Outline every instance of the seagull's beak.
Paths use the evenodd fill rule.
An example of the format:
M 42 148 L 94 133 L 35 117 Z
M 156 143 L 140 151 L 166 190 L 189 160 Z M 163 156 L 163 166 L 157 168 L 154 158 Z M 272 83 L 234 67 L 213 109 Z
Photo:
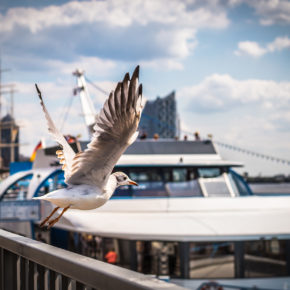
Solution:
M 130 179 L 129 184 L 132 185 L 138 186 L 139 185 L 135 182 L 131 180 Z

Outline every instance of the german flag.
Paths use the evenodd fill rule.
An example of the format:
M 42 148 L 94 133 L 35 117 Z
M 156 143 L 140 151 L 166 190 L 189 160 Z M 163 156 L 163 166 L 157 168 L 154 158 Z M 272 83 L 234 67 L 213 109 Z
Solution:
M 33 162 L 34 161 L 36 156 L 37 150 L 42 148 L 42 142 L 40 141 L 35 148 L 30 158 L 30 162 Z
M 77 138 L 71 135 L 66 135 L 64 136 L 67 142 L 70 143 L 75 143 Z

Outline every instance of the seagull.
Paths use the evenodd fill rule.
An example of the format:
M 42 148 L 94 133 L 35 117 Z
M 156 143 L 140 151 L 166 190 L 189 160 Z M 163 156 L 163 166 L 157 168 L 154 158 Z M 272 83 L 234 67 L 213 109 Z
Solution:
M 68 209 L 72 209 L 89 210 L 97 208 L 105 204 L 112 196 L 116 188 L 122 185 L 138 185 L 135 181 L 131 180 L 125 173 L 121 172 L 112 173 L 114 167 L 117 162 L 128 146 L 132 144 L 136 139 L 138 135 L 137 129 L 139 124 L 142 111 L 142 84 L 138 85 L 139 73 L 139 66 L 137 66 L 133 73 L 132 78 L 126 73 L 123 81 L 118 83 L 114 91 L 111 92 L 99 114 L 96 117 L 96 121 L 94 127 L 94 133 L 90 142 L 85 150 L 76 154 L 66 140 L 56 127 L 46 108 L 42 98 L 42 95 L 36 83 L 35 85 L 40 101 L 41 106 L 47 122 L 48 130 L 54 139 L 58 142 L 62 149 L 56 151 L 57 156 L 60 160 L 64 173 L 66 188 L 56 190 L 34 199 L 45 200 L 50 202 L 56 206 L 49 215 L 40 224 L 41 228 L 48 223 L 48 228 L 52 227 Z M 62 207 L 63 211 L 55 218 L 51 219 L 55 212 Z

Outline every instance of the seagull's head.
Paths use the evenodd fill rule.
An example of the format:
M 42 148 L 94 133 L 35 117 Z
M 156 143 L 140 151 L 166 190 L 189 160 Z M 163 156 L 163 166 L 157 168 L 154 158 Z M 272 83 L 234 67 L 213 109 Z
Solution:
M 117 187 L 123 185 L 133 185 L 138 186 L 138 184 L 129 178 L 125 173 L 121 172 L 116 172 L 112 174 L 115 176 L 115 177 L 117 181 Z

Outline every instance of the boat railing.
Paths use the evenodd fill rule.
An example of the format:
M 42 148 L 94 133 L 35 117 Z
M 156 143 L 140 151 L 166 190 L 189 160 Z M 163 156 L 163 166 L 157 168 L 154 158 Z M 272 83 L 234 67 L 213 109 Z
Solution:
M 34 240 L 0 229 L 0 290 L 13 289 L 36 289 L 53 290 L 68 289 L 72 290 L 77 289 L 119 289 L 133 290 L 138 289 L 161 289 L 172 290 L 185 289 L 174 284 L 165 282 L 154 278 L 113 265 L 74 253 Z

